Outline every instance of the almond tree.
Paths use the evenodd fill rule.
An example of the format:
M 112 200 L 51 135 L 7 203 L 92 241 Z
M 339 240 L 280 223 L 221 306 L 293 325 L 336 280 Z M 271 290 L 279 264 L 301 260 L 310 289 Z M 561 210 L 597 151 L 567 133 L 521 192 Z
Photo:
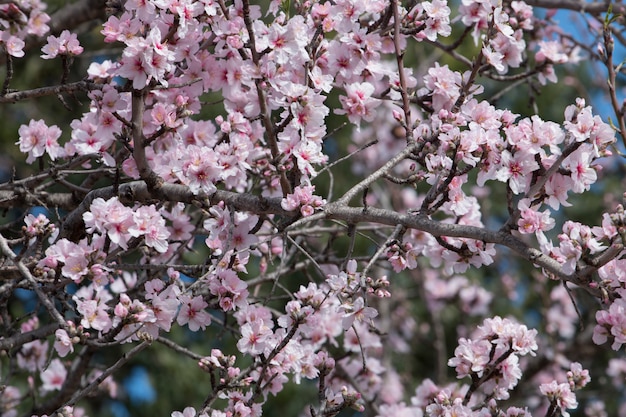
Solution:
M 21 124 L 10 138 L 32 169 L 0 184 L 0 206 L 6 211 L 0 231 L 1 415 L 83 415 L 97 398 L 117 395 L 116 375 L 160 345 L 204 371 L 200 383 L 203 399 L 190 399 L 185 409 L 162 411 L 173 416 L 260 416 L 273 396 L 280 397 L 287 385 L 316 386 L 316 399 L 299 403 L 302 415 L 333 416 L 353 409 L 367 416 L 568 416 L 571 409 L 589 416 L 617 415 L 619 400 L 608 393 L 624 386 L 626 329 L 625 210 L 605 183 L 621 161 L 625 127 L 618 83 L 622 68 L 613 53 L 624 44 L 621 2 L 463 0 L 459 2 L 378 0 L 264 2 L 209 0 L 77 1 L 50 15 L 40 0 L 3 0 L 0 5 L 0 47 L 5 71 L 0 103 L 35 103 L 50 95 L 73 114 L 70 124 L 45 113 Z M 582 97 L 561 108 L 562 120 L 545 120 L 536 108 L 526 117 L 498 104 L 525 91 L 535 95 L 551 84 L 566 85 L 561 68 L 572 68 L 592 60 L 606 69 L 602 83 L 615 114 L 604 121 Z M 61 81 L 51 86 L 24 79 L 15 67 L 30 57 L 57 62 Z M 581 222 L 568 217 L 561 208 L 585 204 L 577 195 L 586 193 L 595 190 L 606 193 L 604 213 Z M 556 10 L 578 12 L 588 34 L 570 33 L 555 20 Z M 397 359 L 424 354 L 435 362 L 418 374 Z M 192 347 L 180 333 L 204 339 L 201 347 Z M 514 292 L 539 292 L 526 305 Z M 451 336 L 458 346 L 445 346 Z

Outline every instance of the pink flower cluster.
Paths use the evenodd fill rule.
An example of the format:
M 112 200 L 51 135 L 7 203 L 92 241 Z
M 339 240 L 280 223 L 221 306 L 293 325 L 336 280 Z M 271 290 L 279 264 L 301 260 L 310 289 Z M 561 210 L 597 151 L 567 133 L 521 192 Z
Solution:
M 569 417 L 568 409 L 576 409 L 578 405 L 574 391 L 578 390 L 586 386 L 590 381 L 589 372 L 583 368 L 580 363 L 574 362 L 570 365 L 570 369 L 567 373 L 568 382 L 563 383 L 559 383 L 555 380 L 548 383 L 541 384 L 540 388 L 540 392 L 550 400 L 550 407 L 548 411 L 552 411 L 553 415 L 558 411 L 562 417 Z
M 19 141 L 15 144 L 19 145 L 21 152 L 28 153 L 27 163 L 33 163 L 35 159 L 40 157 L 47 153 L 51 160 L 66 156 L 63 148 L 58 144 L 58 140 L 62 133 L 60 129 L 55 125 L 48 127 L 43 120 L 31 120 L 28 125 L 22 125 L 19 129 Z
M 75 243 L 64 238 L 59 240 L 45 250 L 45 257 L 41 259 L 38 265 L 45 271 L 53 272 L 56 268 L 61 267 L 61 273 L 65 278 L 69 278 L 77 283 L 88 277 L 94 281 L 105 285 L 109 280 L 108 269 L 101 264 L 105 257 L 104 253 L 101 251 L 103 243 L 102 239 L 95 239 L 91 245 L 85 240 Z
M 607 310 L 601 310 L 596 312 L 596 318 L 597 324 L 594 328 L 593 335 L 593 342 L 599 345 L 603 344 L 610 340 L 612 342 L 611 346 L 613 350 L 619 350 L 626 342 L 626 290 L 621 288 L 616 291 L 620 297 L 614 300 L 610 305 Z
M 207 247 L 213 250 L 216 255 L 223 255 L 230 251 L 234 251 L 246 250 L 258 242 L 258 237 L 250 232 L 258 222 L 258 216 L 248 214 L 241 212 L 232 212 L 222 201 L 214 206 L 209 211 L 210 217 L 205 220 L 203 224 L 204 228 L 209 231 L 209 235 L 205 240 Z
M 48 36 L 46 45 L 41 49 L 44 54 L 40 57 L 44 59 L 52 59 L 60 55 L 70 57 L 80 55 L 83 51 L 83 47 L 80 45 L 76 34 L 72 33 L 65 29 L 58 37 L 54 36 Z
M 564 272 L 569 273 L 575 272 L 578 266 L 577 264 L 584 252 L 588 252 L 592 254 L 596 254 L 607 248 L 602 241 L 595 236 L 591 227 L 583 225 L 577 222 L 567 221 L 563 226 L 563 233 L 558 235 L 559 243 L 558 247 L 552 247 L 552 244 L 540 236 L 539 240 L 542 245 L 543 250 L 561 263 Z
M 51 223 L 49 219 L 43 214 L 38 214 L 36 217 L 32 214 L 28 214 L 24 219 L 25 226 L 23 227 L 23 231 L 29 239 L 29 245 L 32 245 L 38 238 L 49 234 L 49 241 L 53 242 L 56 238 L 59 232 L 54 223 Z
M 346 114 L 350 122 L 358 125 L 362 119 L 369 122 L 373 121 L 374 111 L 377 105 L 377 100 L 371 97 L 375 90 L 374 86 L 369 83 L 354 83 L 346 86 L 346 96 L 341 96 L 340 101 L 342 105 L 342 109 L 335 110 L 335 114 Z
M 455 350 L 455 356 L 448 361 L 448 365 L 455 368 L 458 378 L 471 376 L 473 380 L 479 381 L 480 389 L 486 394 L 496 399 L 509 399 L 509 393 L 517 384 L 522 375 L 522 371 L 519 365 L 519 357 L 529 354 L 534 356 L 538 348 L 536 340 L 537 331 L 528 329 L 525 325 L 519 324 L 509 319 L 503 319 L 497 316 L 486 320 L 478 328 L 472 339 L 459 338 L 459 345 Z
M 10 2 L 6 2 L 0 5 L 0 33 L 0 45 L 10 56 L 19 58 L 24 56 L 25 38 L 30 35 L 42 36 L 50 30 L 47 24 L 50 20 L 50 16 L 43 11 L 47 8 L 47 4 L 39 0 L 25 0 L 18 3 Z
M 426 39 L 433 41 L 437 40 L 437 36 L 447 37 L 451 35 L 450 16 L 451 10 L 448 6 L 446 0 L 434 0 L 432 1 L 424 1 L 416 5 L 407 15 L 407 26 L 411 28 L 414 26 L 412 32 L 415 31 L 414 37 L 419 41 Z
M 134 238 L 143 237 L 145 244 L 158 252 L 163 253 L 168 250 L 168 238 L 171 234 L 165 225 L 165 221 L 154 205 L 138 207 L 134 210 L 123 205 L 116 197 L 105 200 L 97 197 L 92 203 L 89 210 L 83 214 L 83 219 L 89 233 L 99 233 L 106 236 L 115 244 L 126 250 L 130 239 Z
M 295 188 L 293 193 L 286 196 L 281 202 L 282 208 L 288 211 L 293 211 L 300 207 L 300 212 L 304 217 L 312 215 L 316 209 L 322 208 L 326 202 L 325 200 L 314 194 L 315 190 L 315 185 L 300 185 Z
M 80 288 L 72 298 L 76 305 L 81 318 L 80 325 L 77 329 L 73 324 L 69 324 L 70 335 L 64 330 L 57 331 L 55 347 L 62 357 L 73 350 L 72 345 L 78 341 L 77 337 L 90 337 L 83 329 L 93 329 L 100 335 L 106 335 L 111 332 L 115 340 L 124 343 L 147 337 L 155 339 L 161 331 L 169 332 L 174 322 L 181 326 L 185 325 L 192 331 L 204 330 L 211 322 L 211 316 L 206 310 L 208 305 L 200 295 L 192 296 L 182 291 L 178 281 L 172 281 L 168 286 L 163 280 L 154 279 L 145 283 L 146 296 L 144 301 L 131 298 L 126 291 L 132 290 L 135 284 L 130 280 L 117 276 L 108 287 L 94 283 Z

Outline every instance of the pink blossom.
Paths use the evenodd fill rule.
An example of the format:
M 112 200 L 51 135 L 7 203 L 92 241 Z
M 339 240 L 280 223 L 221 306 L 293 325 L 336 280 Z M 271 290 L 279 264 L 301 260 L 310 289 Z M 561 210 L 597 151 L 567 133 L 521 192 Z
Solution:
M 208 305 L 200 295 L 193 297 L 186 295 L 181 295 L 179 298 L 181 307 L 177 317 L 177 322 L 180 326 L 187 324 L 188 328 L 192 331 L 204 330 L 211 322 L 211 317 L 209 313 L 204 310 Z
M 505 68 L 503 72 L 507 72 L 509 67 L 516 68 L 520 66 L 524 57 L 523 53 L 526 47 L 522 32 L 518 30 L 514 34 L 511 30 L 511 36 L 507 35 L 503 32 L 499 32 L 489 43 L 490 47 L 493 48 L 494 53 L 499 54 L 501 57 L 500 63 Z M 506 25 L 504 27 L 510 28 L 510 26 Z
M 270 328 L 265 324 L 263 320 L 257 320 L 252 322 L 246 323 L 241 327 L 241 338 L 236 345 L 240 352 L 244 353 L 248 353 L 255 356 L 264 352 L 268 347 L 269 338 L 272 333 Z
M 351 303 L 343 303 L 340 308 L 344 313 L 342 323 L 344 330 L 348 330 L 353 324 L 355 320 L 359 322 L 364 321 L 369 321 L 378 316 L 377 310 L 371 307 L 365 306 L 365 300 L 361 297 L 359 297 Z
M 546 203 L 552 208 L 556 210 L 561 206 L 570 207 L 572 204 L 568 202 L 568 193 L 573 187 L 573 181 L 570 176 L 567 176 L 556 173 L 550 177 L 546 183 L 545 187 L 545 191 L 548 197 Z
M 39 370 L 42 370 L 46 362 L 46 357 L 48 350 L 48 342 L 37 340 L 23 344 L 17 355 L 17 363 L 19 368 L 25 369 L 33 373 Z
M 445 0 L 433 0 L 431 1 L 423 1 L 421 4 L 425 13 L 425 26 L 422 33 L 418 34 L 418 40 L 420 39 L 419 34 L 425 36 L 428 40 L 433 41 L 437 40 L 437 36 L 441 36 L 445 37 L 450 36 L 451 32 L 450 19 L 450 15 L 451 11 Z
M 89 260 L 82 251 L 71 255 L 66 258 L 62 270 L 62 274 L 66 277 L 71 279 L 76 282 L 80 282 L 84 276 L 88 273 L 89 269 Z
M 449 416 L 462 417 L 473 417 L 477 415 L 470 407 L 463 405 L 461 398 L 451 398 L 451 393 L 447 390 L 443 390 L 436 395 L 433 403 L 432 403 L 426 407 L 426 415 L 435 417 L 445 417 Z
M 461 188 L 466 181 L 465 176 L 458 176 L 453 178 L 448 187 L 449 188 L 448 195 L 449 200 L 444 206 L 456 215 L 461 216 L 468 214 L 472 209 L 472 200 L 468 198 Z
M 512 191 L 516 194 L 520 194 L 526 190 L 530 182 L 530 174 L 534 171 L 539 169 L 539 166 L 532 155 L 522 151 L 517 151 L 514 155 L 506 150 L 501 153 L 501 167 L 496 174 L 499 181 L 507 182 Z
M 43 214 L 38 214 L 36 218 L 33 214 L 28 214 L 24 219 L 26 236 L 30 237 L 29 244 L 35 243 L 37 237 L 52 232 L 49 240 L 51 244 L 55 240 L 57 235 L 59 231 L 56 227 L 54 223 L 50 223 L 50 220 Z
M 541 41 L 538 43 L 540 48 L 535 57 L 537 62 L 541 62 L 548 61 L 554 63 L 559 64 L 567 62 L 569 58 L 567 54 L 563 50 L 563 46 L 561 42 L 555 41 Z
M 182 411 L 184 412 L 176 411 L 175 411 L 171 413 L 171 417 L 196 417 L 196 412 L 195 408 L 191 407 L 187 407 Z M 206 416 L 207 415 L 203 412 L 200 416 L 199 414 L 198 417 Z
M 239 278 L 235 272 L 231 270 L 226 269 L 218 271 L 216 279 L 212 280 L 209 286 L 211 293 L 218 296 L 220 307 L 225 311 L 234 310 L 246 307 L 248 302 L 248 295 L 247 284 Z
M 325 200 L 318 196 L 313 194 L 315 190 L 315 185 L 300 185 L 295 188 L 293 193 L 286 196 L 281 202 L 282 208 L 288 211 L 292 211 L 299 207 L 303 216 L 307 216 L 313 214 L 314 210 L 321 208 L 326 202 Z
M 101 198 L 95 198 L 90 207 L 90 211 L 84 212 L 83 217 L 87 230 L 91 233 L 96 231 L 101 232 L 106 232 L 106 234 L 112 242 L 125 249 L 128 247 L 128 242 L 132 236 L 129 231 L 131 228 L 136 226 L 135 223 L 132 209 L 125 206 L 115 197 L 105 200 Z
M 24 56 L 24 52 L 23 49 L 25 45 L 25 41 L 20 38 L 11 34 L 9 31 L 0 31 L 0 45 L 4 45 L 4 47 L 9 55 L 19 58 Z
M 503 62 L 504 56 L 501 52 L 494 51 L 492 47 L 488 45 L 484 45 L 482 51 L 483 55 L 489 64 L 495 68 L 499 73 L 505 73 L 507 69 Z
M 46 8 L 44 7 L 40 6 L 33 9 L 30 14 L 27 28 L 28 32 L 34 35 L 38 36 L 42 36 L 48 32 L 50 28 L 47 24 L 50 20 L 50 16 L 42 10 Z
M 623 344 L 626 344 L 626 303 L 622 298 L 618 298 L 609 306 L 608 310 L 596 311 L 596 318 L 597 324 L 594 328 L 593 337 L 594 344 L 604 344 L 608 339 L 612 340 L 612 350 L 619 350 Z
M 141 206 L 133 212 L 133 223 L 128 228 L 128 233 L 134 237 L 143 236 L 147 246 L 153 248 L 162 254 L 168 250 L 168 237 L 171 235 L 165 225 L 165 221 L 153 205 L 148 206 Z
M 99 287 L 95 290 L 90 287 L 84 287 L 73 296 L 73 300 L 76 302 L 77 310 L 82 317 L 81 324 L 86 329 L 92 328 L 106 333 L 112 327 L 112 321 L 109 314 L 110 308 L 106 303 L 113 298 L 104 287 Z
M 28 126 L 22 125 L 19 129 L 20 140 L 16 143 L 20 146 L 20 151 L 28 153 L 27 163 L 32 163 L 36 158 L 40 157 L 46 152 L 52 160 L 64 156 L 63 150 L 60 146 L 57 141 L 61 134 L 61 130 L 55 125 L 48 127 L 43 120 L 31 120 Z
M 462 78 L 460 73 L 451 71 L 447 65 L 441 66 L 437 62 L 434 67 L 430 68 L 427 75 L 424 78 L 425 89 L 419 90 L 417 94 L 424 95 L 430 95 L 432 98 L 432 106 L 436 113 L 442 109 L 450 110 L 460 96 L 460 87 L 462 83 Z
M 450 359 L 448 362 L 448 366 L 455 367 L 457 374 L 457 378 L 463 378 L 475 372 L 478 376 L 481 376 L 486 366 L 490 361 L 489 357 L 491 349 L 491 343 L 486 340 L 480 340 L 474 341 L 463 338 L 459 339 L 459 345 L 455 350 L 455 357 Z
M 588 370 L 582 368 L 581 364 L 577 362 L 573 362 L 570 366 L 570 369 L 567 373 L 567 377 L 570 388 L 574 391 L 582 388 L 586 386 L 591 380 Z
M 145 38 L 138 36 L 127 40 L 127 46 L 124 50 L 120 66 L 116 74 L 133 81 L 133 88 L 140 89 L 145 87 L 152 79 L 166 86 L 168 85 L 166 76 L 174 67 L 173 63 L 175 59 L 175 55 L 170 49 L 168 45 L 161 43 L 162 37 L 161 30 L 157 27 L 153 27 L 148 33 Z
M 597 172 L 591 164 L 594 158 L 590 150 L 582 145 L 578 150 L 574 152 L 563 161 L 563 166 L 571 172 L 571 178 L 573 182 L 571 190 L 577 193 L 581 193 L 590 189 L 591 184 L 595 183 L 597 179 Z
M 58 329 L 55 333 L 56 341 L 55 339 L 54 347 L 60 357 L 65 357 L 69 353 L 73 352 L 73 345 L 72 340 L 64 329 Z
M 41 57 L 44 59 L 52 59 L 59 55 L 73 56 L 80 55 L 83 51 L 83 47 L 80 45 L 76 34 L 71 33 L 67 30 L 64 30 L 59 37 L 53 36 L 48 36 L 46 45 L 41 50 L 45 53 Z
M 160 296 L 161 295 L 153 297 L 151 304 L 151 308 L 156 320 L 156 325 L 167 332 L 169 332 L 178 311 L 179 301 L 173 296 L 166 297 L 166 295 Z
M 563 417 L 569 417 L 569 413 L 565 410 L 570 409 L 576 409 L 578 405 L 575 394 L 570 389 L 569 384 L 565 383 L 558 384 L 556 381 L 552 381 L 552 382 L 540 385 L 540 390 L 543 395 L 547 396 L 551 403 L 557 406 Z
M 114 70 L 115 66 L 113 62 L 109 60 L 106 60 L 102 62 L 92 62 L 88 68 L 87 71 L 90 79 L 108 79 L 112 74 L 113 69 Z
M 67 375 L 67 371 L 65 367 L 59 359 L 53 359 L 48 366 L 40 375 L 40 377 L 43 383 L 42 388 L 45 392 L 46 391 L 60 390 L 63 386 Z
M 20 405 L 22 396 L 19 389 L 16 386 L 6 385 L 2 392 L 0 394 L 0 408 L 3 412 L 3 417 L 17 417 L 18 413 L 16 407 Z
M 85 300 L 83 301 L 78 301 L 78 311 L 83 317 L 81 321 L 81 325 L 86 328 L 93 328 L 97 330 L 107 331 L 111 325 L 111 320 L 107 312 L 108 309 L 106 305 L 99 304 L 97 300 Z
M 361 120 L 370 121 L 374 120 L 374 109 L 377 105 L 377 100 L 371 97 L 375 89 L 373 85 L 369 83 L 354 83 L 346 86 L 346 96 L 341 96 L 340 101 L 342 105 L 342 109 L 338 109 L 334 112 L 337 114 L 346 114 L 351 122 L 358 125 Z
M 196 194 L 200 192 L 204 192 L 211 195 L 217 189 L 214 184 L 218 181 L 219 175 L 219 169 L 218 156 L 212 149 L 205 147 L 192 146 L 187 147 L 182 167 L 182 171 L 179 175 L 182 181 L 186 183 L 192 192 Z
M 523 199 L 517 204 L 520 211 L 520 217 L 518 221 L 518 230 L 523 234 L 528 234 L 540 231 L 547 231 L 553 228 L 555 223 L 554 219 L 550 217 L 550 212 L 546 210 L 542 212 L 537 211 L 529 206 L 530 201 L 527 199 Z

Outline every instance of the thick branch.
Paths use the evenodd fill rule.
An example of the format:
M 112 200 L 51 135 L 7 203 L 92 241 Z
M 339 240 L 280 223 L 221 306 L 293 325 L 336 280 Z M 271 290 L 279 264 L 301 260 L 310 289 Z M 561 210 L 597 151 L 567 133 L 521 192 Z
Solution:
M 0 351 L 4 351 L 13 349 L 21 346 L 32 341 L 37 340 L 43 339 L 52 334 L 59 328 L 59 325 L 53 323 L 38 328 L 32 331 L 24 333 L 17 334 L 13 336 L 0 339 Z
M 7 93 L 6 95 L 0 96 L 0 103 L 14 103 L 22 100 L 42 97 L 45 96 L 56 95 L 64 93 L 73 93 L 79 91 L 87 91 L 100 88 L 97 84 L 89 81 L 81 81 L 72 83 L 54 86 L 36 88 L 29 90 Z
M 43 192 L 28 192 L 24 190 L 17 190 L 15 191 L 0 191 L 0 208 L 18 208 L 22 207 L 26 209 L 35 206 L 43 206 L 49 208 L 60 208 L 64 210 L 72 210 L 76 208 L 77 204 L 74 197 L 71 193 L 50 193 L 42 191 Z
M 261 87 L 262 79 L 256 78 L 255 82 L 262 120 L 266 135 L 265 136 L 270 149 L 274 165 L 278 164 L 280 155 L 276 134 L 273 123 L 271 119 L 270 109 L 268 109 L 264 89 Z M 253 62 L 258 69 L 260 66 L 260 55 L 256 50 L 255 35 L 251 18 L 250 17 L 250 5 L 249 0 L 243 0 L 243 17 L 249 37 L 249 45 Z M 280 184 L 284 197 L 292 192 L 291 186 L 284 172 L 280 173 Z
M 143 133 L 143 117 L 145 109 L 145 98 L 148 90 L 145 88 L 142 90 L 133 90 L 132 97 L 132 117 L 131 128 L 134 148 L 133 155 L 140 177 L 146 182 L 150 190 L 156 190 L 162 185 L 163 181 L 151 168 L 148 163 L 145 151 L 146 145 Z
M 223 200 L 226 205 L 236 210 L 250 212 L 256 214 L 276 214 L 288 216 L 293 214 L 281 208 L 281 198 L 267 198 L 250 194 L 241 194 L 233 192 L 219 190 L 209 196 L 203 194 L 195 195 L 184 185 L 164 183 L 158 190 L 151 191 L 144 181 L 135 181 L 120 185 L 118 190 L 113 186 L 98 189 L 89 193 L 80 204 L 66 217 L 61 229 L 61 236 L 74 240 L 82 235 L 84 228 L 82 216 L 89 208 L 94 199 L 98 198 L 109 199 L 117 195 L 122 203 L 131 205 L 135 203 L 148 203 L 157 200 L 164 201 L 189 203 L 198 202 L 208 199 L 211 205 Z
M 403 214 L 388 210 L 375 208 L 351 207 L 335 203 L 325 206 L 325 218 L 341 220 L 350 224 L 364 222 L 368 222 L 393 226 L 399 225 L 429 233 L 435 236 L 441 236 L 467 238 L 488 243 L 498 244 L 509 248 L 519 255 L 563 280 L 580 286 L 595 296 L 600 296 L 600 292 L 587 285 L 587 276 L 589 271 L 585 271 L 587 275 L 580 273 L 568 274 L 564 273 L 560 263 L 536 249 L 529 246 L 521 240 L 506 232 L 494 231 L 474 226 L 445 223 L 431 219 L 424 215 Z
M 525 2 L 531 6 L 550 9 L 564 9 L 588 13 L 594 15 L 596 15 L 607 12 L 610 4 L 613 3 L 613 13 L 622 13 L 626 12 L 626 6 L 621 4 L 617 4 L 611 1 L 596 1 L 590 3 L 584 0 L 526 0 Z
M 406 77 L 404 69 L 404 62 L 403 58 L 404 54 L 400 44 L 400 18 L 399 16 L 397 0 L 392 0 L 391 5 L 393 9 L 394 25 L 394 34 L 393 38 L 399 78 L 400 86 L 400 92 L 401 94 L 405 121 L 406 138 L 408 143 L 410 143 L 414 140 L 412 131 L 413 131 L 411 116 L 411 111 L 410 107 L 406 81 Z

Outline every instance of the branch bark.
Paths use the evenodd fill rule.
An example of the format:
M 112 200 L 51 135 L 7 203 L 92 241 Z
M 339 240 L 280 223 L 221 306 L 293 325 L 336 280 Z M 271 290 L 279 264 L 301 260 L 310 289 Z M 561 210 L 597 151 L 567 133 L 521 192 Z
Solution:
M 59 325 L 53 323 L 38 328 L 32 331 L 24 333 L 17 334 L 13 336 L 0 339 L 0 351 L 7 351 L 15 348 L 20 347 L 25 344 L 39 339 L 43 339 L 52 334 L 59 328 Z
M 29 90 L 13 92 L 0 96 L 0 103 L 15 103 L 22 100 L 42 97 L 45 96 L 56 95 L 64 93 L 73 93 L 79 91 L 88 91 L 100 88 L 97 84 L 89 81 L 80 81 L 72 83 L 54 86 L 42 87 Z
M 622 13 L 626 12 L 626 5 L 621 4 L 617 4 L 609 0 L 603 1 L 597 1 L 589 3 L 584 0 L 526 0 L 525 2 L 531 6 L 550 9 L 563 9 L 582 12 L 596 15 L 607 12 L 610 4 L 612 3 L 613 13 Z
M 228 206 L 236 210 L 250 212 L 256 214 L 275 214 L 287 216 L 292 216 L 296 213 L 285 211 L 281 206 L 281 198 L 267 198 L 246 193 L 242 194 L 228 191 L 219 190 L 210 196 L 202 194 L 194 195 L 186 185 L 164 183 L 158 190 L 151 190 L 144 181 L 135 181 L 120 185 L 118 190 L 113 186 L 106 187 L 95 190 L 89 193 L 82 202 L 67 215 L 61 229 L 61 237 L 65 237 L 71 240 L 77 240 L 84 232 L 84 227 L 82 216 L 89 208 L 94 199 L 98 198 L 109 199 L 117 195 L 122 203 L 127 204 L 154 202 L 156 200 L 174 202 L 192 203 L 207 200 L 211 204 L 215 204 L 222 200 Z
M 507 247 L 512 250 L 523 258 L 553 274 L 561 279 L 582 287 L 591 294 L 597 297 L 601 297 L 601 291 L 588 287 L 588 277 L 591 271 L 585 267 L 584 273 L 580 272 L 571 274 L 563 272 L 561 264 L 557 261 L 545 255 L 537 249 L 531 247 L 520 239 L 506 232 L 489 230 L 481 227 L 440 222 L 423 215 L 404 214 L 389 210 L 375 208 L 351 207 L 336 203 L 331 203 L 325 207 L 325 218 L 330 219 L 342 220 L 350 224 L 368 222 L 393 226 L 401 225 L 407 228 L 423 231 L 437 237 L 441 236 L 467 238 L 488 243 L 492 243 Z

